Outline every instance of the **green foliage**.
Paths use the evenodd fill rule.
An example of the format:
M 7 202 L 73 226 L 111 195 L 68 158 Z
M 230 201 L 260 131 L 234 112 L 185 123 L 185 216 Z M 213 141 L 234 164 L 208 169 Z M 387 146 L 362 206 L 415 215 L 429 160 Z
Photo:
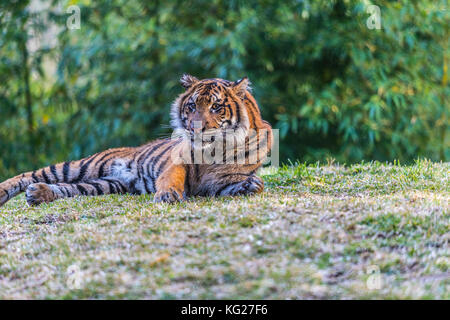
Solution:
M 381 10 L 381 30 L 371 30 L 366 25 L 368 15 L 365 1 L 338 0 L 332 1 L 238 1 L 202 0 L 192 1 L 82 0 L 76 1 L 49 1 L 50 8 L 33 14 L 27 9 L 28 1 L 1 5 L 0 72 L 0 100 L 2 116 L 0 120 L 0 178 L 55 161 L 78 158 L 109 147 L 141 144 L 151 139 L 170 134 L 168 110 L 171 102 L 182 90 L 177 81 L 182 73 L 191 73 L 200 78 L 219 77 L 233 80 L 248 75 L 253 84 L 253 92 L 260 104 L 264 117 L 281 131 L 280 160 L 295 159 L 312 162 L 332 157 L 341 162 L 399 159 L 407 163 L 419 157 L 446 161 L 450 160 L 448 85 L 449 14 L 444 1 L 413 1 L 377 2 Z M 23 44 L 33 39 L 38 29 L 41 33 L 56 25 L 60 30 L 56 46 L 32 52 L 23 63 Z M 67 30 L 65 8 L 76 3 L 81 9 L 81 30 Z M 28 71 L 30 82 L 29 90 L 31 103 L 27 102 L 25 78 Z M 57 73 L 49 72 L 48 61 L 57 65 Z

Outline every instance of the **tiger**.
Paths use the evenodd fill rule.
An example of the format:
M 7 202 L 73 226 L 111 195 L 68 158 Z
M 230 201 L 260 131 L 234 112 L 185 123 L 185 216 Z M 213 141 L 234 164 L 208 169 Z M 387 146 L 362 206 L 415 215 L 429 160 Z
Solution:
M 173 102 L 170 109 L 171 124 L 174 134 L 169 138 L 162 138 L 137 147 L 123 147 L 110 149 L 94 154 L 83 159 L 63 162 L 19 175 L 0 183 L 0 206 L 24 191 L 27 203 L 32 206 L 53 202 L 58 199 L 79 196 L 99 196 L 109 194 L 154 194 L 153 202 L 175 203 L 196 196 L 205 196 L 209 197 L 251 195 L 261 193 L 264 189 L 264 182 L 256 173 L 268 156 L 272 145 L 273 136 L 271 125 L 262 118 L 260 109 L 252 94 L 248 77 L 233 81 L 217 78 L 199 80 L 194 76 L 185 74 L 179 79 L 184 90 Z M 220 148 L 212 148 L 214 141 L 229 145 L 227 140 L 219 139 L 227 132 L 232 132 L 241 145 L 231 144 L 226 153 Z M 207 150 L 213 151 L 214 159 L 208 162 L 193 161 L 192 156 Z M 257 156 L 252 156 L 251 141 L 256 142 Z M 202 134 L 211 138 L 202 140 L 195 138 Z M 236 161 L 238 153 L 242 155 L 240 161 Z M 249 131 L 257 133 L 250 136 Z

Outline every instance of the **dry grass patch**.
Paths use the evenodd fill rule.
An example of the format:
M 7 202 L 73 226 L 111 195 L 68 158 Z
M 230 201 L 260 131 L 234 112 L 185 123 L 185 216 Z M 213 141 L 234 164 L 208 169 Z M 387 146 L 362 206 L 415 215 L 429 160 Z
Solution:
M 317 298 L 450 298 L 449 241 L 449 164 L 418 161 L 413 166 L 373 163 L 346 166 L 297 164 L 276 169 L 265 169 L 262 173 L 267 187 L 263 194 L 252 197 L 212 199 L 198 198 L 174 205 L 152 203 L 152 196 L 108 196 L 59 200 L 54 203 L 36 208 L 28 208 L 23 197 L 19 197 L 0 209 L 0 298 L 95 298 L 155 298 L 159 299 L 186 298 L 288 299 Z M 372 267 L 380 271 L 381 288 L 370 289 Z

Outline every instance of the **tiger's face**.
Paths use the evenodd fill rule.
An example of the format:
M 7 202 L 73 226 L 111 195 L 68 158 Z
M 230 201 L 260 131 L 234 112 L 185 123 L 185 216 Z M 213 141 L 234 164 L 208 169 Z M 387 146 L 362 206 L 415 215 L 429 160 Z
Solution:
M 171 116 L 174 129 L 183 131 L 185 136 L 189 137 L 192 142 L 195 136 L 203 136 L 202 140 L 204 145 L 215 140 L 204 137 L 213 136 L 227 130 L 248 130 L 249 126 L 249 122 L 244 101 L 247 90 L 249 90 L 249 82 L 247 78 L 242 79 L 234 82 L 222 79 L 207 79 L 201 80 L 189 75 L 184 75 L 180 80 L 186 91 L 177 98 L 172 107 Z

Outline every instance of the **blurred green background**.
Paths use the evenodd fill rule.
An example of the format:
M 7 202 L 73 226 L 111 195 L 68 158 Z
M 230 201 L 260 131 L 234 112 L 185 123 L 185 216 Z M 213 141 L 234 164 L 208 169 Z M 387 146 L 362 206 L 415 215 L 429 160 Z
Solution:
M 247 75 L 253 83 L 253 92 L 260 105 L 264 118 L 280 131 L 280 160 L 323 161 L 331 157 L 342 163 L 370 160 L 409 162 L 419 157 L 446 161 L 450 160 L 449 121 L 449 37 L 450 13 L 447 1 L 314 1 L 274 0 L 252 1 L 187 0 L 143 1 L 132 0 L 24 1 L 0 1 L 0 180 L 27 170 L 69 159 L 76 159 L 110 147 L 141 144 L 169 133 L 169 105 L 182 90 L 178 80 L 184 72 L 202 78 L 219 77 L 234 80 Z M 372 3 L 381 8 L 381 30 L 369 29 L 366 24 L 369 14 L 366 7 Z M 78 5 L 81 14 L 80 29 L 69 30 L 65 24 L 73 12 L 65 12 L 70 5 Z

